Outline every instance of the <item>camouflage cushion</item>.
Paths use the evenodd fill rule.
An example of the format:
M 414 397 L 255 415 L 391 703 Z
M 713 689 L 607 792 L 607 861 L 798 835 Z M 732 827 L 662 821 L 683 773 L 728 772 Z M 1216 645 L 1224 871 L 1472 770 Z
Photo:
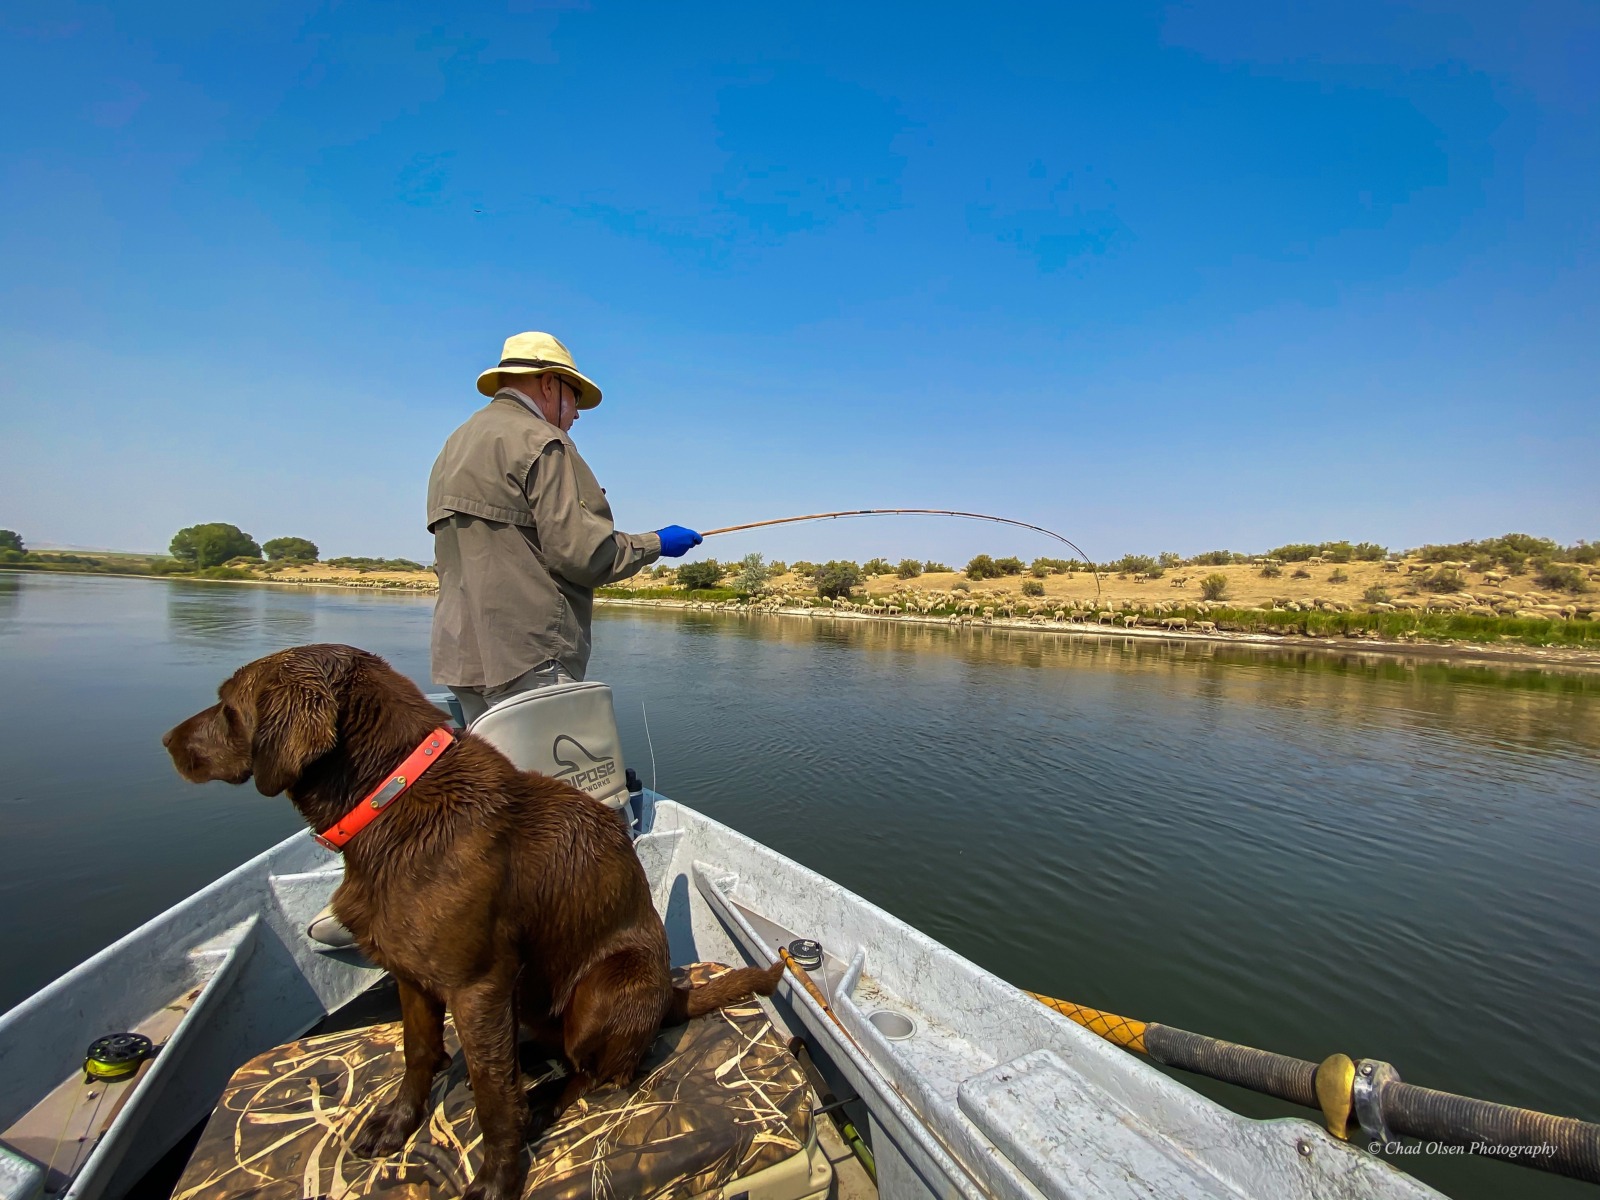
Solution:
M 758 1004 L 751 1001 L 661 1031 L 632 1086 L 593 1091 L 533 1143 L 525 1198 L 575 1200 L 582 1197 L 689 1198 L 789 1159 L 806 1146 L 812 1131 L 805 1077 Z M 295 1041 L 252 1059 L 233 1075 L 173 1194 L 174 1200 L 338 1200 L 370 1196 L 414 1199 L 459 1195 L 481 1161 L 480 1136 L 459 1042 L 448 1020 L 445 1040 L 453 1062 L 434 1082 L 431 1116 L 401 1152 L 382 1160 L 354 1159 L 346 1150 L 354 1131 L 398 1086 L 404 1071 L 399 1021 Z M 561 1066 L 549 1062 L 524 1073 L 527 1087 L 551 1083 L 563 1074 Z M 695 964 L 673 974 L 698 984 L 728 969 L 715 964 Z M 534 1097 L 535 1111 L 560 1093 L 558 1084 Z

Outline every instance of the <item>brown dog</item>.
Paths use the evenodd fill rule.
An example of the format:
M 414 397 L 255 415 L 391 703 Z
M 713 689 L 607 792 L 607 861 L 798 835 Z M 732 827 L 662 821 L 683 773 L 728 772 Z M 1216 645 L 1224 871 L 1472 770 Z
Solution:
M 360 1156 L 386 1155 L 400 1148 L 423 1121 L 433 1075 L 448 1063 L 442 1035 L 445 1008 L 451 1011 L 466 1059 L 484 1142 L 484 1164 L 466 1194 L 469 1200 L 515 1200 L 526 1175 L 522 1146 L 528 1115 L 515 1053 L 519 1018 L 565 1054 L 571 1074 L 555 1115 L 596 1084 L 628 1081 L 660 1028 L 775 988 L 783 967 L 738 969 L 692 991 L 671 986 L 667 940 L 641 865 L 614 813 L 566 783 L 517 769 L 491 744 L 465 733 L 418 780 L 344 847 L 346 870 L 332 907 L 366 953 L 397 979 L 403 1017 L 406 1072 L 398 1095 L 375 1112 L 353 1143 Z M 244 666 L 219 687 L 219 703 L 189 718 L 162 738 L 179 772 L 189 781 L 255 782 L 263 795 L 287 794 L 313 830 L 328 829 L 382 782 L 441 721 L 442 714 L 407 680 L 374 655 L 341 645 L 313 645 L 276 653 Z

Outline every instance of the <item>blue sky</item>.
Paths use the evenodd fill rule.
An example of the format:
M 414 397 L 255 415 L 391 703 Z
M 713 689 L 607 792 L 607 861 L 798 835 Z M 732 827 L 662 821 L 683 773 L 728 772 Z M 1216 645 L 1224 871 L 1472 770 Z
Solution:
M 310 536 L 325 552 L 432 557 L 421 508 L 428 469 L 442 439 L 480 403 L 472 384 L 510 332 L 554 331 L 607 395 L 574 431 L 627 529 L 718 525 L 838 507 L 920 506 L 982 510 L 1060 529 L 1096 557 L 1351 537 L 1398 546 L 1520 531 L 1600 539 L 1600 9 L 1591 4 L 1032 5 L 252 4 L 75 6 L 22 0 L 0 22 L 0 522 L 34 542 L 160 549 L 182 524 L 225 519 L 258 536 Z M 708 542 L 719 556 L 1052 554 L 1053 544 L 996 527 L 913 518 L 829 523 Z

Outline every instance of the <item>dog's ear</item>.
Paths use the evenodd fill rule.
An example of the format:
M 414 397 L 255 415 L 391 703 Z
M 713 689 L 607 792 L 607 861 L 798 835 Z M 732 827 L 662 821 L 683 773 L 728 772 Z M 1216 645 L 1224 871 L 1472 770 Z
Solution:
M 288 669 L 271 672 L 255 688 L 255 729 L 252 744 L 252 769 L 257 788 L 264 796 L 276 796 L 294 784 L 308 765 L 333 749 L 337 741 L 338 705 L 332 686 L 322 672 Z

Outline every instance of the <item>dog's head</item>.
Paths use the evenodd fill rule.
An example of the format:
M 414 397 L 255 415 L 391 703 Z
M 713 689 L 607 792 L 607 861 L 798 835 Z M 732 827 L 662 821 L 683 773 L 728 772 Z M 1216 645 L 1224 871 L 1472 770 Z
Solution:
M 169 731 L 162 739 L 182 777 L 192 782 L 223 781 L 240 785 L 253 777 L 261 794 L 273 797 L 292 787 L 309 765 L 333 750 L 338 741 L 341 698 L 357 661 L 374 657 L 346 645 L 303 646 L 269 655 L 243 666 L 218 687 L 218 703 L 192 716 Z

